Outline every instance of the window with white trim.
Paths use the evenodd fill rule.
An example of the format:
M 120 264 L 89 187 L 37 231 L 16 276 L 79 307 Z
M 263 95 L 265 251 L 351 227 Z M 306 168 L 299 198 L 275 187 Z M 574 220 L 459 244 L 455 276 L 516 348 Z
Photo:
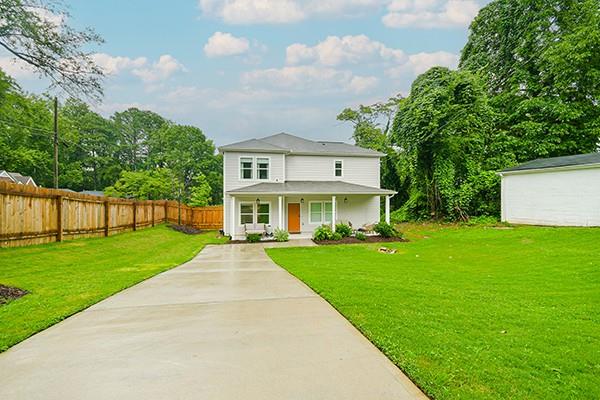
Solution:
M 254 203 L 247 202 L 249 203 L 240 203 L 240 223 L 241 225 L 248 224 L 253 224 L 254 218 Z
M 270 224 L 270 203 L 263 203 L 257 204 L 254 202 L 241 202 L 239 211 L 240 219 L 240 225 L 249 224 Z
M 262 180 L 269 180 L 269 175 L 270 159 L 268 158 L 264 158 L 258 157 L 256 160 L 256 164 L 257 174 L 256 172 L 257 179 Z
M 251 157 L 241 157 L 240 160 L 240 178 L 245 180 L 249 180 L 253 179 L 253 158 Z
M 257 223 L 262 224 L 270 224 L 270 204 L 268 203 L 262 203 L 258 205 L 257 206 Z
M 322 215 L 322 203 L 320 202 L 310 202 L 309 206 L 310 208 L 310 223 L 313 224 L 318 224 L 322 223 L 323 220 Z
M 343 175 L 343 161 L 341 160 L 335 160 L 334 165 L 335 173 L 335 177 L 342 177 Z
M 314 201 L 309 202 L 309 223 L 314 224 L 331 223 L 333 211 L 332 206 L 332 202 Z

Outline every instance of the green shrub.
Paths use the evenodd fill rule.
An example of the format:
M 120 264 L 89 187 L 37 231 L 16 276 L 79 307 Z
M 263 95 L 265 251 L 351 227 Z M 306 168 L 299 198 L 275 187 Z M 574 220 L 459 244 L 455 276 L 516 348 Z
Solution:
M 335 231 L 341 235 L 343 237 L 347 237 L 351 236 L 352 232 L 352 228 L 348 225 L 341 223 L 336 225 L 336 229 Z
M 357 232 L 355 236 L 358 240 L 365 241 L 367 237 L 363 232 Z
M 401 237 L 401 234 L 397 231 L 393 225 L 387 223 L 382 221 L 382 222 L 377 223 L 374 227 L 374 231 L 380 235 L 380 236 L 388 238 L 393 237 Z
M 317 241 L 328 240 L 332 238 L 333 232 L 330 226 L 328 225 L 322 225 L 315 229 L 313 233 L 313 239 Z
M 274 237 L 276 241 L 281 242 L 287 242 L 289 239 L 289 234 L 286 230 L 277 228 L 274 232 Z
M 333 232 L 331 236 L 330 240 L 338 241 L 342 239 L 344 237 L 338 232 Z
M 247 242 L 251 243 L 255 243 L 260 241 L 262 236 L 261 234 L 257 233 L 248 233 L 250 234 L 246 234 L 246 238 Z

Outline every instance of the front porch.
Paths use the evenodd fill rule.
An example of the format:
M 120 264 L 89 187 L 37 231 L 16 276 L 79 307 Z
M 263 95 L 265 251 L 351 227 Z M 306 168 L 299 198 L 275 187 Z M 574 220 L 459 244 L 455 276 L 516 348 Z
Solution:
M 226 205 L 225 226 L 224 232 L 234 239 L 241 240 L 245 238 L 247 224 L 266 226 L 266 232 L 272 232 L 276 229 L 282 229 L 288 231 L 291 239 L 298 238 L 311 238 L 314 229 L 324 224 L 330 224 L 334 231 L 337 223 L 351 224 L 354 229 L 379 222 L 381 197 L 384 196 L 385 218 L 386 222 L 390 222 L 390 198 L 395 192 L 347 184 L 355 188 L 354 192 L 320 193 L 324 190 L 317 185 L 312 190 L 301 193 L 292 193 L 288 190 L 282 190 L 275 193 L 269 189 L 274 189 L 272 185 L 280 186 L 283 184 L 260 184 L 227 193 L 225 201 Z M 362 189 L 362 193 L 357 193 L 356 186 Z M 254 186 L 264 186 L 258 189 Z

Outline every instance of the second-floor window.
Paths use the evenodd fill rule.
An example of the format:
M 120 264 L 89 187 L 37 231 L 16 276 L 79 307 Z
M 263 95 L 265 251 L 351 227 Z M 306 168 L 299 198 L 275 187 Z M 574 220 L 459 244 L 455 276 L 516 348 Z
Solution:
M 257 177 L 257 179 L 262 180 L 269 180 L 269 158 L 262 158 L 260 157 L 256 159 Z
M 335 164 L 335 177 L 342 177 L 343 175 L 343 162 L 340 160 L 336 160 L 334 164 Z
M 253 179 L 253 158 L 249 157 L 243 157 L 241 158 L 240 159 L 240 175 L 241 179 Z

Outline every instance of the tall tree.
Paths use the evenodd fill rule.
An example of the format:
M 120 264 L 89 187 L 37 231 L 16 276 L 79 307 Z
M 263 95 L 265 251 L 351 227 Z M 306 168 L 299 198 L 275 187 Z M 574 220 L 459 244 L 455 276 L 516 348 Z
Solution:
M 0 0 L 0 46 L 10 53 L 17 59 L 30 65 L 41 75 L 50 79 L 53 86 L 57 86 L 71 96 L 98 99 L 102 96 L 102 70 L 95 64 L 91 54 L 87 50 L 90 44 L 101 43 L 102 39 L 93 31 L 89 29 L 78 31 L 68 26 L 66 22 L 68 14 L 60 1 L 26 0 Z
M 143 169 L 146 165 L 148 155 L 150 150 L 149 145 L 149 141 L 158 130 L 170 123 L 155 112 L 140 110 L 136 108 L 130 108 L 122 112 L 115 113 L 112 118 L 117 135 L 117 139 L 119 143 L 119 157 L 124 168 L 128 170 L 136 170 Z M 168 142 L 158 144 L 161 146 L 166 146 Z M 167 165 L 161 164 L 157 166 L 164 167 Z
M 595 151 L 600 137 L 600 32 L 600 2 L 596 0 L 495 0 L 482 9 L 471 25 L 471 31 L 468 42 L 462 52 L 460 67 L 483 75 L 491 96 L 491 103 L 498 111 L 497 129 L 514 139 L 512 149 L 518 162 L 538 157 L 556 156 Z

